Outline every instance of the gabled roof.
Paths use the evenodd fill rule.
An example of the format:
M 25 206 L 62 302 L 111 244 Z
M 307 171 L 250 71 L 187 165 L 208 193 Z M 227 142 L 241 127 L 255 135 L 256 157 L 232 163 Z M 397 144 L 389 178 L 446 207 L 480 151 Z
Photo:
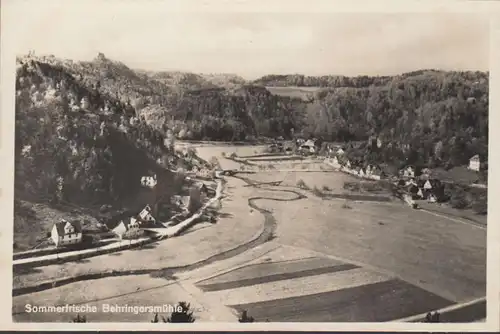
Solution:
M 480 161 L 480 158 L 478 154 L 474 155 L 474 156 L 469 159 L 472 160 Z
M 59 236 L 60 235 L 65 235 L 65 231 L 64 228 L 68 222 L 69 223 L 74 227 L 76 233 L 81 233 L 82 231 L 82 227 L 79 221 L 74 221 L 70 222 L 65 220 L 61 220 L 61 221 L 54 224 L 56 227 Z

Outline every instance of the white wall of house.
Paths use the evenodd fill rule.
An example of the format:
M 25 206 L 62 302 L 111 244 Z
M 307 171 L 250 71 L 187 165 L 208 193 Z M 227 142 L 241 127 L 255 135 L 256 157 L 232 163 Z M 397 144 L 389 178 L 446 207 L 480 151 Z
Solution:
M 144 208 L 140 213 L 139 216 L 141 219 L 154 222 L 155 220 L 155 219 L 151 214 L 151 213 L 148 208 Z
M 51 238 L 55 245 L 57 246 L 59 242 L 59 237 L 56 225 L 54 223 L 54 225 L 51 232 Z
M 152 188 L 156 186 L 157 182 L 156 175 L 154 176 L 143 176 L 141 179 L 141 183 L 144 187 L 145 186 Z
M 475 159 L 471 159 L 469 165 L 469 169 L 475 171 L 479 171 L 480 169 L 480 161 Z
M 66 234 L 68 235 L 59 236 L 56 246 L 63 246 L 67 245 L 80 243 L 82 240 L 82 233 L 75 233 L 71 234 Z
M 122 220 L 112 231 L 121 238 L 126 233 L 127 229 L 124 222 Z

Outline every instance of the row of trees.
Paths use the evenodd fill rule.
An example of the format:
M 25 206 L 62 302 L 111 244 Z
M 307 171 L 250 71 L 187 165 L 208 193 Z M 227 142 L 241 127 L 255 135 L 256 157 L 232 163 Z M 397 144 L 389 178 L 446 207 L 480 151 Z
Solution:
M 431 72 L 436 73 L 440 71 L 428 69 L 429 70 L 419 70 L 405 73 L 395 76 L 368 76 L 364 75 L 352 77 L 337 75 L 307 76 L 300 74 L 278 75 L 267 75 L 253 81 L 253 84 L 274 87 L 288 87 L 292 86 L 303 87 L 321 87 L 336 88 L 341 87 L 364 88 L 371 86 L 382 86 L 388 84 L 394 79 L 402 79 Z M 481 74 L 479 72 L 462 72 L 462 74 L 470 78 Z

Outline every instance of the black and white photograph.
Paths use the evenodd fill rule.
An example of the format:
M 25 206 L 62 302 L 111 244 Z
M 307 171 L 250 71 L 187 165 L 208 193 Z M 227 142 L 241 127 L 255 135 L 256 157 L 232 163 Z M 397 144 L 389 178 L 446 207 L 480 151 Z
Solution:
M 487 323 L 487 245 L 489 152 L 490 18 L 488 12 L 435 11 L 293 11 L 270 9 L 225 11 L 223 7 L 182 7 L 178 1 L 7 1 L 2 7 L 18 31 L 8 39 L 15 56 L 15 109 L 12 113 L 13 151 L 13 213 L 12 246 L 12 268 L 12 323 L 21 323 L 83 323 L 357 323 Z

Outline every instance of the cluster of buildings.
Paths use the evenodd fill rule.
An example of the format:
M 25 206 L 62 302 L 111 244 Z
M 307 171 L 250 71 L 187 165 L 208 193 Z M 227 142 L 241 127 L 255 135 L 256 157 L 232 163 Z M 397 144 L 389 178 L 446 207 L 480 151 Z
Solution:
M 416 179 L 412 177 L 412 178 L 405 180 L 401 179 L 395 184 L 399 187 L 405 190 L 406 193 L 414 200 L 427 200 L 433 203 L 443 200 L 444 196 L 444 185 L 437 179 Z
M 62 220 L 54 224 L 50 233 L 50 237 L 56 247 L 64 247 L 77 245 L 82 243 L 84 234 L 80 221 L 70 221 L 63 219 Z M 154 225 L 156 224 L 156 220 L 153 215 L 151 207 L 147 204 L 137 215 L 120 220 L 119 222 L 111 231 L 121 238 L 125 233 L 131 229 L 144 227 Z
M 112 230 L 118 237 L 122 238 L 126 232 L 132 229 L 136 229 L 147 226 L 156 225 L 157 221 L 153 215 L 152 208 L 147 204 L 136 216 L 132 216 L 124 219 L 119 222 Z
M 364 166 L 359 162 L 352 162 L 344 156 L 345 151 L 341 148 L 338 148 L 335 152 L 329 149 L 329 155 L 334 154 L 333 158 L 328 157 L 325 161 L 334 168 L 358 177 L 375 180 L 379 180 L 385 177 L 383 170 L 378 166 L 373 164 L 369 164 Z

